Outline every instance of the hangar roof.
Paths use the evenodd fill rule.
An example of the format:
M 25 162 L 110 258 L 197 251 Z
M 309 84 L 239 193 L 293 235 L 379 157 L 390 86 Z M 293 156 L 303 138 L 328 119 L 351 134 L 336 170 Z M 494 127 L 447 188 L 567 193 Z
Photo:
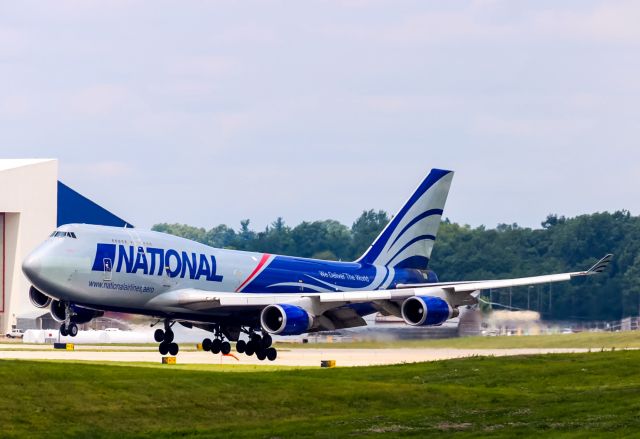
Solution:
M 0 159 L 0 171 L 3 171 L 20 167 L 26 166 L 33 165 L 49 161 L 56 160 L 54 159 Z
M 50 214 L 55 201 L 50 199 L 57 189 L 57 226 L 72 223 L 102 225 L 120 227 L 133 227 L 130 223 L 121 218 L 74 190 L 57 179 L 57 159 L 0 159 L 0 172 L 53 162 L 55 162 L 55 174 L 50 175 L 51 179 L 39 179 L 35 178 L 31 188 L 37 191 L 51 201 L 51 205 L 46 208 Z M 42 169 L 33 168 L 34 177 L 40 176 Z M 57 180 L 57 188 L 49 186 Z M 41 188 L 37 185 L 47 185 Z

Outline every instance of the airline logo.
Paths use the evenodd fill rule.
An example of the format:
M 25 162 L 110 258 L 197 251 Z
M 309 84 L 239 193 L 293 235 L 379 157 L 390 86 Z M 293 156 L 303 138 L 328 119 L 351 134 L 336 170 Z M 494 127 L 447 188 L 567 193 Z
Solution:
M 92 271 L 110 271 L 160 276 L 166 273 L 169 277 L 176 278 L 202 279 L 213 282 L 222 282 L 223 276 L 216 274 L 217 267 L 216 258 L 212 255 L 208 255 L 199 253 L 149 247 L 139 247 L 102 243 L 98 243 L 93 264 Z

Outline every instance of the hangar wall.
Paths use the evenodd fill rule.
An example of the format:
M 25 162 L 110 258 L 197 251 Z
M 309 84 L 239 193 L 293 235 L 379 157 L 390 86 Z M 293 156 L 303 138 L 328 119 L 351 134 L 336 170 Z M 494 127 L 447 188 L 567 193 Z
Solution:
M 56 227 L 58 162 L 52 159 L 16 159 L 14 160 L 0 160 L 0 187 L 2 191 L 0 198 L 0 212 L 4 213 L 3 247 L 4 255 L 3 261 L 4 269 L 3 279 L 4 289 L 3 302 L 0 306 L 0 328 L 3 334 L 9 331 L 16 320 L 17 314 L 34 309 L 29 301 L 28 294 L 29 285 L 21 270 L 21 262 L 28 253 L 45 239 Z
M 47 238 L 57 226 L 70 223 L 78 223 L 115 226 L 120 227 L 133 227 L 132 225 L 59 181 L 58 176 L 58 161 L 54 159 L 0 159 L 0 293 L 2 294 L 0 304 L 0 335 L 4 335 L 18 322 L 18 318 L 36 314 L 38 310 L 44 314 L 48 310 L 39 310 L 31 305 L 28 295 L 30 284 L 22 272 L 21 264 L 26 255 Z
M 0 304 L 0 313 L 4 312 L 5 293 L 4 274 L 5 269 L 4 264 L 5 249 L 4 242 L 5 229 L 4 224 L 5 213 L 0 212 L 0 292 L 2 297 Z

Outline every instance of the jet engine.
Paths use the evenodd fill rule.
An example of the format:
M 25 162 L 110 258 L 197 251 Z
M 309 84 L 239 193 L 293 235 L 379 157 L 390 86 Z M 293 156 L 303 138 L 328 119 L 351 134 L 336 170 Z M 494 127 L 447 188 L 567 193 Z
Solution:
M 458 316 L 459 311 L 451 307 L 449 303 L 441 298 L 428 296 L 414 296 L 408 298 L 402 303 L 401 310 L 402 317 L 407 324 L 414 326 L 421 326 L 440 325 L 449 319 Z
M 261 314 L 261 325 L 264 330 L 272 334 L 281 335 L 299 335 L 308 331 L 311 327 L 314 319 L 303 309 L 297 306 L 285 304 L 279 305 L 270 305 L 264 308 Z
M 101 311 L 97 311 L 77 306 L 72 304 L 71 309 L 72 313 L 71 322 L 78 324 L 86 323 L 90 321 L 94 318 L 101 317 L 104 313 Z M 51 301 L 50 313 L 54 320 L 61 322 L 65 322 L 65 304 L 57 300 Z
M 58 322 L 64 322 L 65 318 L 65 304 L 62 302 L 57 300 L 53 300 L 50 305 L 50 313 L 53 319 Z
M 31 286 L 29 292 L 29 297 L 31 302 L 35 307 L 40 308 L 47 308 L 50 304 L 52 299 L 48 296 L 36 289 L 35 287 Z

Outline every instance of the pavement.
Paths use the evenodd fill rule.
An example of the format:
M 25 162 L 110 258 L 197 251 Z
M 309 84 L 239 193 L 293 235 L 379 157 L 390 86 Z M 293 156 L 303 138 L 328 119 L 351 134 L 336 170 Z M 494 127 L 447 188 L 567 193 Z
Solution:
M 291 348 L 278 350 L 278 357 L 274 362 L 260 361 L 254 356 L 249 357 L 232 351 L 233 356 L 224 356 L 202 351 L 181 351 L 177 356 L 177 364 L 228 364 L 296 366 L 319 366 L 322 360 L 335 360 L 337 366 L 361 366 L 395 364 L 433 361 L 476 356 L 505 356 L 587 352 L 589 349 L 539 349 L 535 348 L 519 349 L 455 349 L 443 348 L 353 349 L 344 348 L 338 349 Z M 126 346 L 77 346 L 74 351 L 54 350 L 49 346 L 45 345 L 0 344 L 0 359 L 49 360 L 114 362 L 146 362 L 157 363 L 161 362 L 161 356 L 155 348 Z M 100 349 L 95 351 L 90 349 Z

